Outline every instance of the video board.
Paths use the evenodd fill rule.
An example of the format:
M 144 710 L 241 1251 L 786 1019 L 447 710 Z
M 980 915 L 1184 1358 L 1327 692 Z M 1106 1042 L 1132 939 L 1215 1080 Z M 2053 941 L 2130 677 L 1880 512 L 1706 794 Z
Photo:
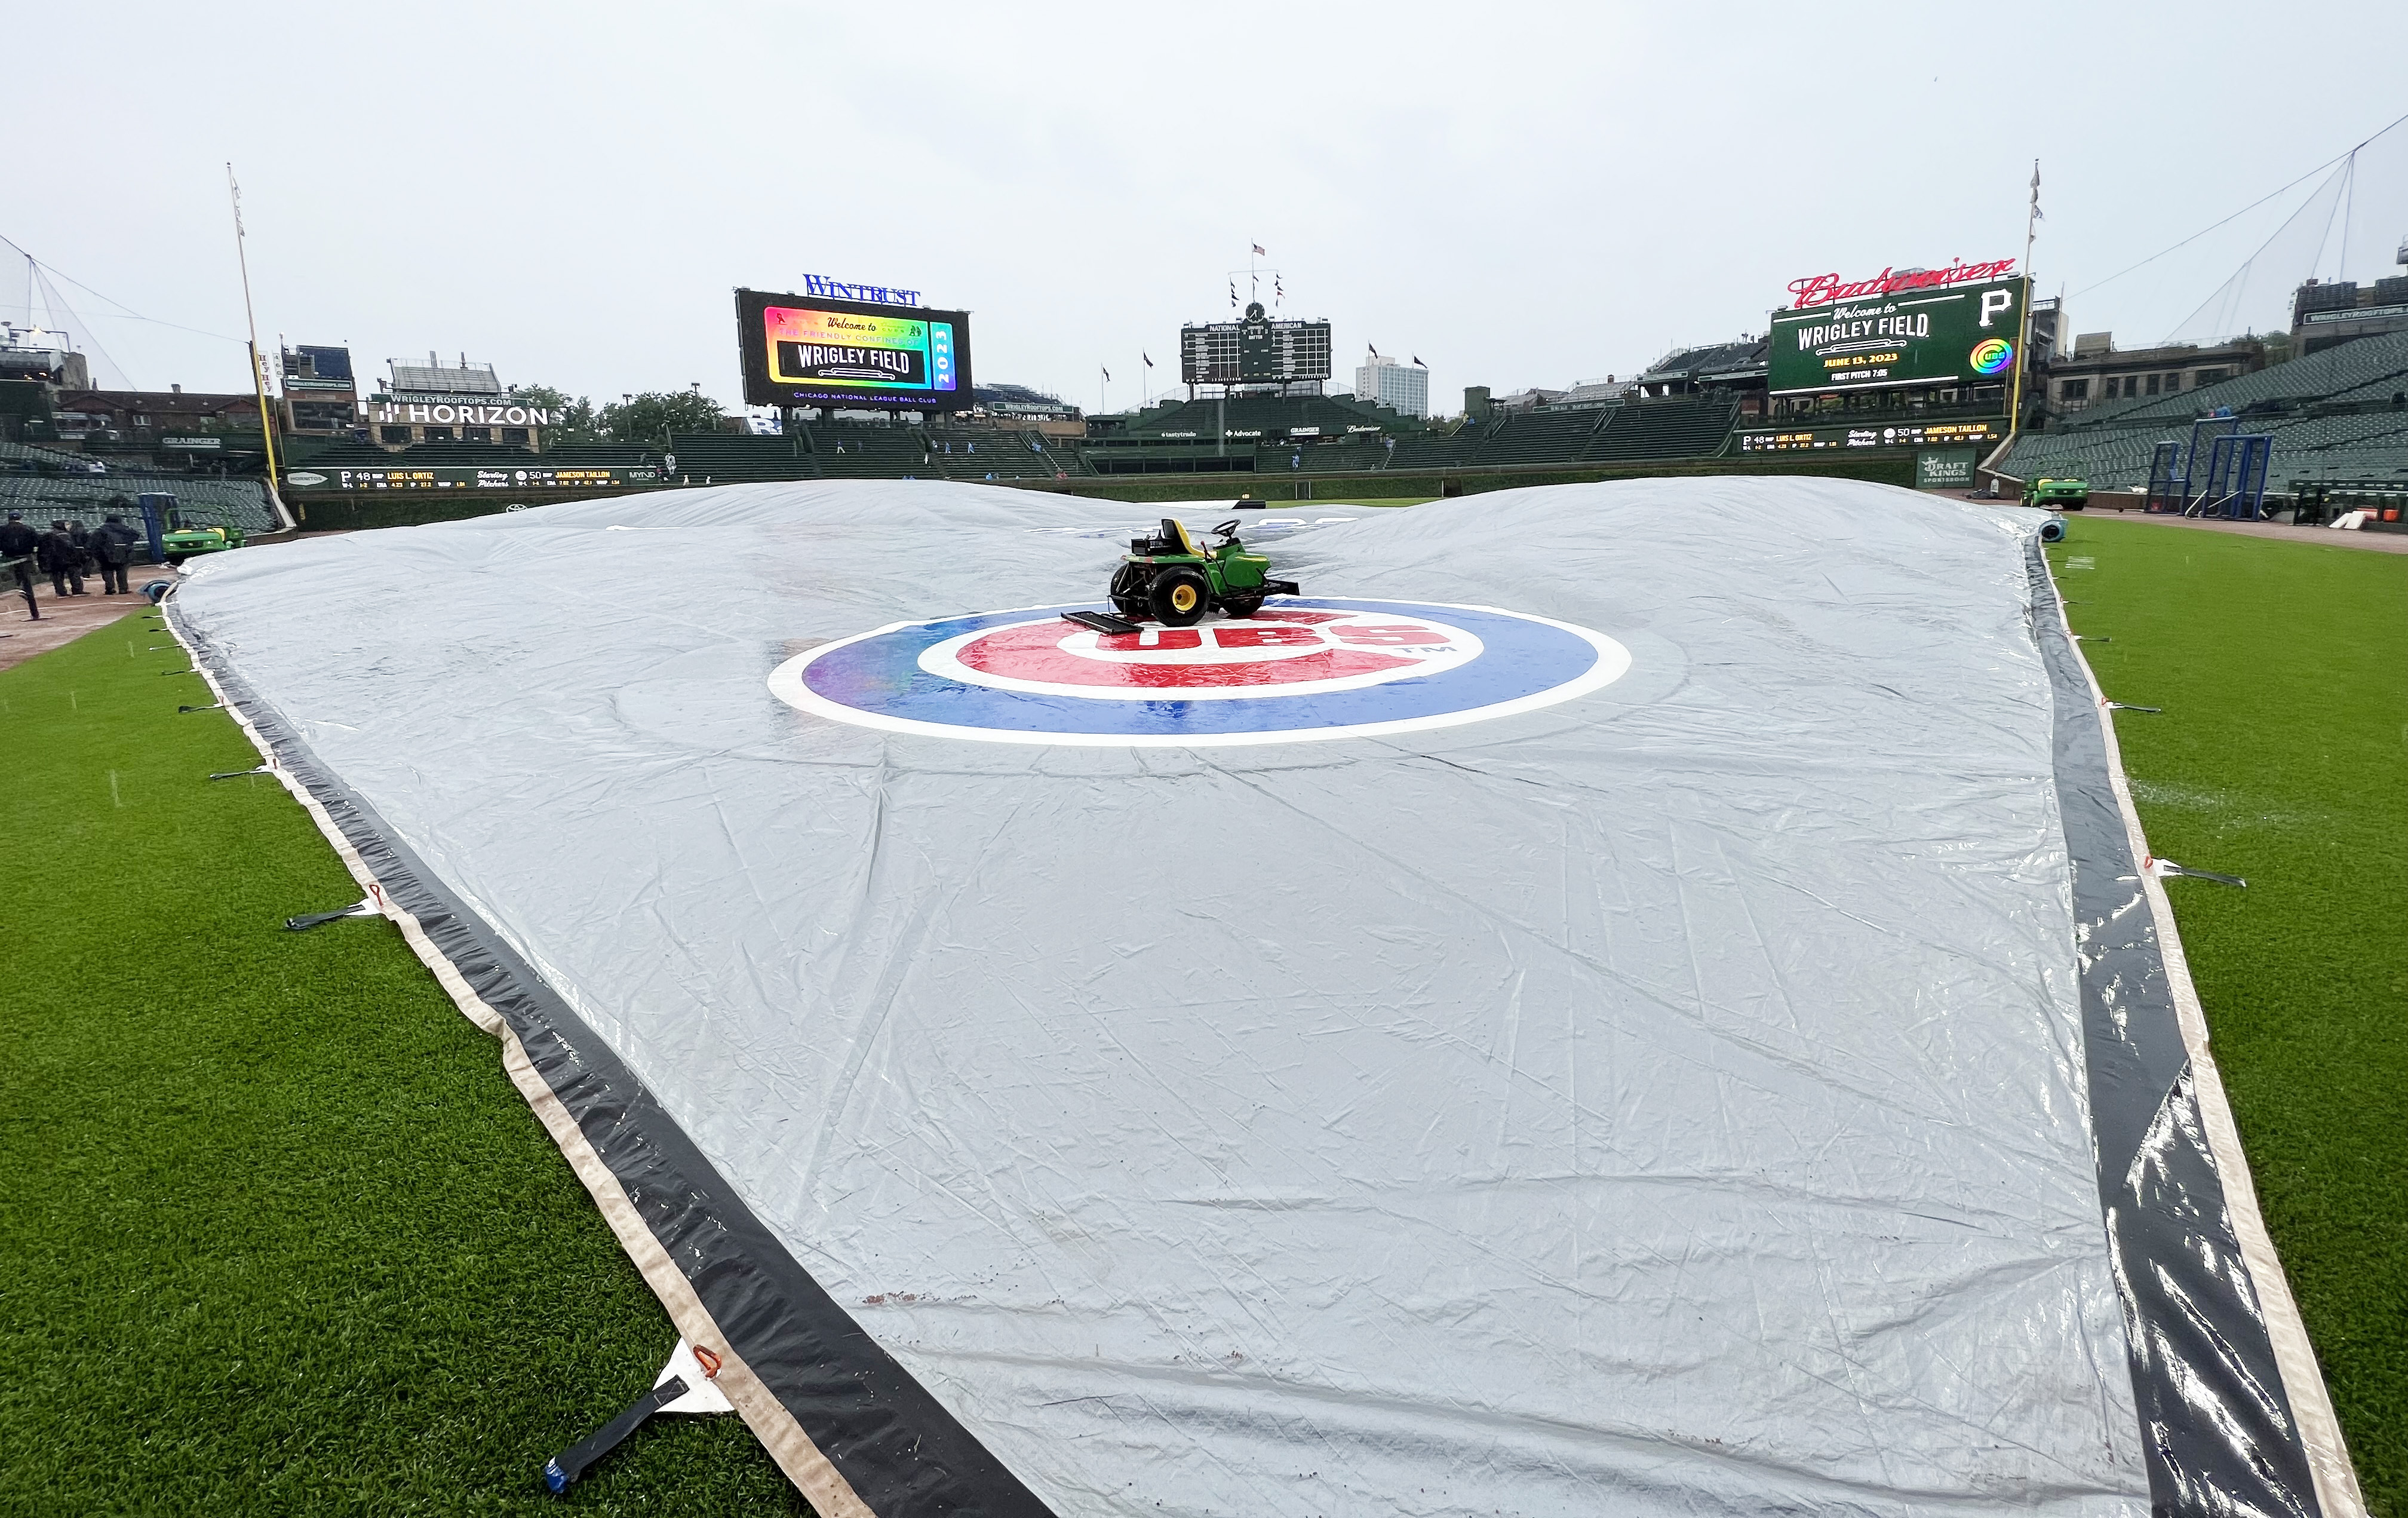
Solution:
M 342 490 L 421 490 L 424 489 L 549 490 L 611 488 L 661 483 L 661 471 L 654 466 L 504 467 L 422 466 L 376 469 L 336 468 L 324 470 L 295 470 L 285 475 L 286 485 L 304 489 L 330 487 Z
M 738 290 L 737 298 L 745 398 L 750 405 L 944 411 L 966 409 L 973 404 L 967 312 L 900 305 Z
M 1804 420 L 1781 426 L 1740 430 L 1735 439 L 1741 453 L 1801 451 L 1855 448 L 1916 448 L 1952 444 L 1994 444 L 2005 437 L 2004 415 L 1996 418 L 1928 423 L 1895 423 L 1887 425 L 1850 425 L 1843 423 L 1817 426 Z
M 1965 383 L 2006 383 L 2014 373 L 2027 293 L 2024 277 L 1947 288 L 1906 289 L 1774 312 L 1771 317 L 1768 384 L 1773 396 Z
M 1331 325 L 1326 322 L 1277 321 L 1268 318 L 1260 302 L 1249 304 L 1241 322 L 1183 326 L 1181 333 L 1182 382 L 1190 384 L 1270 383 L 1330 378 L 1332 370 Z

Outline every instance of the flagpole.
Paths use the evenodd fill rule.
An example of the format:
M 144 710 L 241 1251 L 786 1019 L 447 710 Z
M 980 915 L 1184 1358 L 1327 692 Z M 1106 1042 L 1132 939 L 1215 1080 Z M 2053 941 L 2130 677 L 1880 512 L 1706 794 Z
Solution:
M 2024 259 L 2022 312 L 2011 398 L 2008 439 L 2009 443 L 2017 436 L 2020 426 L 2020 398 L 2025 370 L 2029 361 L 2030 313 L 2032 282 L 2030 261 L 2036 235 L 2036 222 L 2039 217 L 2038 195 L 2040 184 L 2039 162 L 2035 159 L 2028 210 L 2026 249 Z M 2063 316 L 2061 309 L 2058 314 L 2061 341 Z

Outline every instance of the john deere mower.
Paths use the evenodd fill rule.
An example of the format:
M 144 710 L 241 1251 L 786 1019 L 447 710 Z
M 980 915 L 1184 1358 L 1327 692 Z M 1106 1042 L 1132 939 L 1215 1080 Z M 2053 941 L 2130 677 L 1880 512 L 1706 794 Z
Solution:
M 1134 633 L 1142 620 L 1151 619 L 1168 627 L 1190 627 L 1215 608 L 1233 619 L 1252 617 L 1268 595 L 1299 595 L 1296 582 L 1267 578 L 1268 557 L 1247 552 L 1239 536 L 1235 518 L 1213 528 L 1214 542 L 1199 547 L 1181 522 L 1163 518 L 1157 535 L 1135 538 L 1107 591 L 1118 615 L 1086 612 L 1066 613 L 1066 619 L 1104 633 Z
M 2023 504 L 2060 511 L 2080 511 L 2086 507 L 2090 492 L 2089 483 L 2085 479 L 2041 477 L 2027 483 L 2023 495 Z
M 208 524 L 205 525 L 179 525 L 162 534 L 161 544 L 168 563 L 175 564 L 200 555 L 225 551 L 244 546 L 247 537 L 238 526 Z

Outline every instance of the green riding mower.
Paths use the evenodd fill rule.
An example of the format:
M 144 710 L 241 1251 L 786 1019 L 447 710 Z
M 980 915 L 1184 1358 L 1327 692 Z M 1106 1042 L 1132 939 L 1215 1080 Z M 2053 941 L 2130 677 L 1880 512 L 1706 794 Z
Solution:
M 2079 511 L 2086 508 L 2091 487 L 2086 479 L 2042 477 L 2027 482 L 2023 494 L 2023 504 L 2060 511 Z
M 1248 552 L 1238 536 L 1239 521 L 1232 519 L 1212 529 L 1215 542 L 1199 547 L 1182 523 L 1164 518 L 1157 535 L 1134 539 L 1107 592 L 1118 615 L 1087 612 L 1066 613 L 1067 619 L 1097 631 L 1126 634 L 1140 630 L 1137 623 L 1150 619 L 1168 627 L 1190 627 L 1214 609 L 1236 620 L 1253 616 L 1268 595 L 1299 595 L 1296 582 L 1268 578 L 1268 557 Z

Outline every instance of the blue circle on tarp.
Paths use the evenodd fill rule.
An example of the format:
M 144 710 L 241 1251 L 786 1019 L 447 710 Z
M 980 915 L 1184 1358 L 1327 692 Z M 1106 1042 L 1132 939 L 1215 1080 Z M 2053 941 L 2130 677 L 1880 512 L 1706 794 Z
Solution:
M 1283 597 L 1270 609 L 1384 614 L 1435 620 L 1473 634 L 1483 645 L 1478 656 L 1452 668 L 1352 689 L 1283 694 L 1277 687 L 1209 699 L 1097 699 L 975 685 L 922 668 L 921 656 L 939 643 L 988 629 L 1024 624 L 1078 607 L 1020 609 L 902 625 L 814 650 L 791 661 L 770 683 L 790 702 L 842 719 L 854 713 L 868 725 L 950 732 L 960 736 L 1010 735 L 1068 741 L 1164 741 L 1302 737 L 1397 725 L 1440 725 L 1494 708 L 1514 710 L 1611 682 L 1628 667 L 1628 655 L 1613 641 L 1570 625 L 1496 609 L 1401 601 Z

